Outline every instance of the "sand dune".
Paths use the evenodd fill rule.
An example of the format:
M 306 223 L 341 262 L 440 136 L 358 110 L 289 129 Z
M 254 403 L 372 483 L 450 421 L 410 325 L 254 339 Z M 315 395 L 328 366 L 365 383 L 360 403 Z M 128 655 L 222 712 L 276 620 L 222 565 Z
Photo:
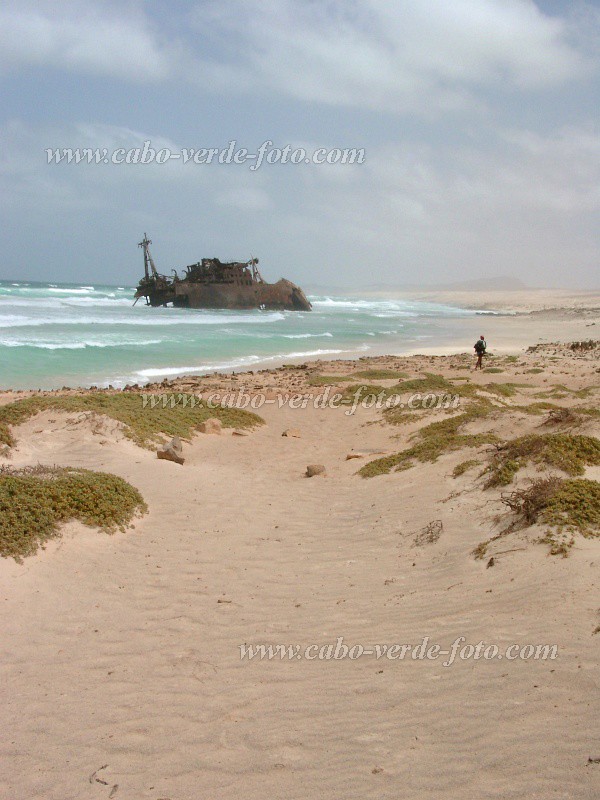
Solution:
M 18 444 L 10 464 L 53 463 L 113 471 L 140 489 L 151 510 L 131 531 L 110 536 L 70 522 L 61 538 L 23 563 L 2 562 L 3 734 L 0 794 L 10 800 L 85 798 L 150 799 L 247 798 L 597 798 L 600 788 L 598 733 L 598 572 L 600 540 L 579 537 L 568 558 L 550 557 L 533 530 L 519 532 L 493 549 L 494 567 L 472 557 L 472 548 L 498 530 L 499 491 L 483 492 L 473 473 L 452 479 L 452 468 L 466 457 L 464 451 L 442 456 L 438 462 L 367 480 L 355 475 L 362 461 L 345 459 L 350 450 L 377 449 L 392 452 L 404 446 L 413 428 L 383 425 L 378 410 L 314 409 L 261 408 L 266 425 L 245 437 L 200 435 L 184 445 L 186 466 L 165 462 L 121 436 L 116 425 L 47 411 L 15 429 Z M 363 657 L 332 660 L 240 660 L 240 644 L 327 645 L 342 637 L 348 646 L 421 642 L 424 636 L 446 649 L 460 635 L 470 644 L 558 644 L 557 660 L 460 660 L 445 668 L 440 661 Z M 561 355 L 557 363 L 547 353 L 524 356 L 527 366 L 509 365 L 502 375 L 471 375 L 476 383 L 520 380 L 540 389 L 572 380 L 575 389 L 593 382 L 598 362 Z M 318 366 L 322 373 L 384 365 L 456 375 L 458 360 L 390 359 Z M 243 377 L 245 383 L 306 388 L 306 369 Z M 418 531 L 437 518 L 444 526 L 433 543 L 415 544 Z M 327 475 L 308 479 L 303 474 L 308 463 L 324 463 Z M 540 417 L 521 415 L 517 432 L 535 430 Z M 510 436 L 515 417 L 496 424 Z M 290 427 L 300 429 L 300 439 L 280 435 Z M 544 374 L 524 373 L 534 363 L 543 364 Z M 600 480 L 600 467 L 589 467 L 586 475 Z M 598 434 L 597 421 L 585 428 Z

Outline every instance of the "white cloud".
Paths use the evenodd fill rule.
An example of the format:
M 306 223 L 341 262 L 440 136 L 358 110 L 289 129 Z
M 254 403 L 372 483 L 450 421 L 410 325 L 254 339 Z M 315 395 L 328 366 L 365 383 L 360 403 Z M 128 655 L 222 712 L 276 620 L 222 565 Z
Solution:
M 430 113 L 433 106 L 439 110 L 462 107 L 483 87 L 521 90 L 547 88 L 582 76 L 589 65 L 572 44 L 573 24 L 545 14 L 530 0 L 370 0 L 355 3 L 339 0 L 327 4 L 309 3 L 299 0 L 246 1 L 220 4 L 208 20 L 208 30 L 218 32 L 228 66 L 237 61 L 246 84 L 251 79 L 257 89 L 269 89 L 307 101 L 368 108 Z M 198 33 L 207 28 L 206 10 L 194 14 Z
M 566 281 L 590 286 L 597 282 L 598 227 L 597 218 L 600 202 L 600 135 L 592 129 L 567 129 L 545 136 L 527 131 L 503 131 L 479 147 L 452 144 L 440 149 L 419 144 L 371 148 L 366 163 L 352 173 L 352 184 L 330 181 L 330 173 L 315 171 L 311 175 L 310 202 L 298 207 L 298 214 L 290 226 L 308 261 L 345 265 L 337 280 L 342 286 L 349 278 L 366 286 L 372 274 L 381 282 L 422 282 L 499 274 L 517 274 L 533 285 L 564 285 Z M 336 284 L 336 274 L 331 270 L 324 278 Z M 369 265 L 362 277 L 358 265 Z
M 553 87 L 584 76 L 591 67 L 600 24 L 600 15 L 589 12 L 559 17 L 546 15 L 530 0 L 334 0 L 324 3 L 301 0 L 224 0 L 218 4 L 195 3 L 180 9 L 172 26 L 152 15 L 152 6 L 93 0 L 75 0 L 69 3 L 24 0 L 9 2 L 0 11 L 0 67 L 7 71 L 33 66 L 111 77 L 126 81 L 163 83 L 170 78 L 194 84 L 198 91 L 250 92 L 272 94 L 331 105 L 432 115 L 486 101 L 484 89 L 520 91 Z
M 537 284 L 562 283 L 568 278 L 582 285 L 597 283 L 598 209 L 600 202 L 600 134 L 592 127 L 564 128 L 547 135 L 520 129 L 499 130 L 478 146 L 455 142 L 436 147 L 414 142 L 369 148 L 365 164 L 348 166 L 271 165 L 252 173 L 246 166 L 181 164 L 178 160 L 161 165 L 45 165 L 45 146 L 135 147 L 147 140 L 175 151 L 180 143 L 164 136 L 112 126 L 86 124 L 39 131 L 15 122 L 0 131 L 0 193 L 3 208 L 29 223 L 11 234 L 10 247 L 25 248 L 30 221 L 44 219 L 53 231 L 63 232 L 65 216 L 78 221 L 93 212 L 86 235 L 98 236 L 96 218 L 110 212 L 113 219 L 105 246 L 114 235 L 127 240 L 148 229 L 176 264 L 194 256 L 198 249 L 234 257 L 248 249 L 262 256 L 275 272 L 281 264 L 301 281 L 365 285 L 375 275 L 380 283 L 450 280 L 453 275 L 515 274 Z
M 5 71 L 30 66 L 52 67 L 87 74 L 94 74 L 136 81 L 151 81 L 163 79 L 172 71 L 177 59 L 177 47 L 173 44 L 167 47 L 161 44 L 148 21 L 142 14 L 123 13 L 123 8 L 85 2 L 75 2 L 65 5 L 58 3 L 35 3 L 20 2 L 6 4 L 0 11 L 0 65 Z

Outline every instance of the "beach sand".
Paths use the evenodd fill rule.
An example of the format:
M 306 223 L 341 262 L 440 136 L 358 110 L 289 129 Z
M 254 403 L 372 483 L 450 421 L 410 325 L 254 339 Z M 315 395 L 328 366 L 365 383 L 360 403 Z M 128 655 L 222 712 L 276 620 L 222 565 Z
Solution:
M 470 457 L 486 460 L 486 448 L 444 454 L 438 461 L 366 480 L 355 474 L 368 458 L 346 460 L 351 451 L 395 452 L 404 448 L 420 423 L 390 426 L 376 408 L 294 408 L 274 402 L 257 409 L 267 424 L 244 436 L 200 434 L 184 445 L 185 466 L 158 460 L 154 452 L 136 447 L 111 420 L 93 426 L 88 416 L 46 411 L 13 430 L 18 445 L 3 463 L 71 465 L 117 473 L 140 490 L 150 510 L 131 530 L 110 536 L 74 522 L 65 526 L 62 537 L 20 564 L 2 560 L 2 722 L 0 796 L 7 799 L 228 800 L 232 798 L 462 798 L 597 798 L 600 794 L 598 646 L 600 539 L 578 537 L 567 558 L 550 555 L 536 526 L 495 541 L 483 560 L 474 558 L 473 548 L 500 531 L 501 489 L 484 491 L 476 469 L 452 478 L 453 467 Z M 505 406 L 534 402 L 534 395 L 563 383 L 570 391 L 560 405 L 583 404 L 572 392 L 600 384 L 598 354 L 547 347 L 525 352 L 540 341 L 598 339 L 599 313 L 562 311 L 475 320 L 469 340 L 453 344 L 454 355 L 385 356 L 357 361 L 320 362 L 244 375 L 180 379 L 150 389 L 192 392 L 246 390 L 273 400 L 289 392 L 313 393 L 316 375 L 344 375 L 367 369 L 396 369 L 417 377 L 429 372 L 478 384 L 525 383 Z M 559 656 L 554 660 L 460 659 L 445 668 L 440 660 L 378 658 L 241 660 L 240 645 L 333 645 L 341 636 L 346 645 L 438 644 L 447 650 L 459 636 L 472 645 L 557 644 Z M 471 341 L 484 332 L 494 353 L 514 352 L 518 360 L 500 363 L 501 373 L 472 373 Z M 538 430 L 545 417 L 507 409 L 494 420 L 494 431 L 503 439 Z M 435 519 L 443 523 L 438 540 L 426 542 L 418 535 Z M 591 416 L 578 432 L 599 436 L 599 421 Z M 327 474 L 305 478 L 308 464 L 324 464 Z M 540 474 L 530 467 L 517 476 L 519 487 Z M 419 423 L 443 419 L 446 411 L 431 411 Z M 600 467 L 587 467 L 585 476 L 600 481 Z M 298 429 L 299 437 L 281 435 L 287 428 Z M 594 391 L 584 402 L 597 407 Z

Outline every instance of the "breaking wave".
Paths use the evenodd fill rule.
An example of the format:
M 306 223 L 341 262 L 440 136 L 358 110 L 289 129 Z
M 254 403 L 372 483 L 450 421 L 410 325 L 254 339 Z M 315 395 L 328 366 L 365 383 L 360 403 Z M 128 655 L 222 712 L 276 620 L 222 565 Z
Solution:
M 445 334 L 444 318 L 479 313 L 432 304 L 394 299 L 312 296 L 313 312 L 150 308 L 139 303 L 133 307 L 134 290 L 126 286 L 46 284 L 26 281 L 0 282 L 0 381 L 3 388 L 58 388 L 65 386 L 143 383 L 177 375 L 268 367 L 288 360 L 346 357 L 368 352 L 402 352 L 426 335 L 440 340 Z

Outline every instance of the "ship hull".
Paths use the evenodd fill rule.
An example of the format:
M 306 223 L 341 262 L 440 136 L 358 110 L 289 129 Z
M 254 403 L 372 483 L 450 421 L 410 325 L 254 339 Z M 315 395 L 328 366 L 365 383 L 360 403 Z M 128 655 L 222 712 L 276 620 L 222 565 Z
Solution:
M 182 280 L 176 281 L 167 288 L 144 291 L 138 290 L 138 296 L 146 296 L 150 306 L 162 306 L 171 304 L 176 307 L 199 309 L 259 309 L 309 311 L 312 307 L 302 289 L 286 279 L 282 279 L 276 283 L 270 284 L 264 282 L 247 285 L 232 284 L 204 283 Z

